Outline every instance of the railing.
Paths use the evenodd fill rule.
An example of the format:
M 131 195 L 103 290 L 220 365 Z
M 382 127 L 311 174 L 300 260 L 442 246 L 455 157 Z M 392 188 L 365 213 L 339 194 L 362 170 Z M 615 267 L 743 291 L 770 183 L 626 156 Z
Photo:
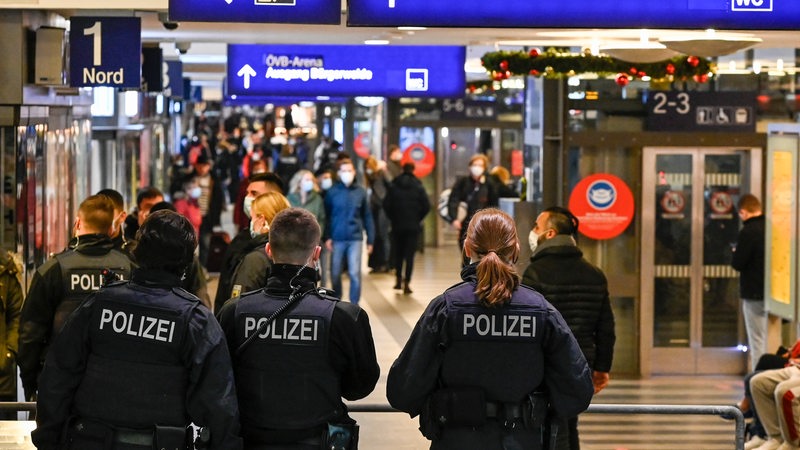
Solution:
M 661 415 L 718 415 L 727 414 L 733 416 L 735 421 L 735 450 L 744 450 L 745 423 L 742 411 L 733 406 L 723 405 L 660 405 L 638 404 L 591 404 L 585 413 L 594 414 L 638 414 Z M 348 411 L 358 413 L 401 413 L 387 404 L 348 403 Z M 0 402 L 0 410 L 36 411 L 36 403 L 29 402 Z
M 662 415 L 714 415 L 729 414 L 735 418 L 735 450 L 744 450 L 745 425 L 744 418 L 741 410 L 733 406 L 723 405 L 716 406 L 706 405 L 660 405 L 638 404 L 591 404 L 585 413 L 598 414 L 639 414 Z M 401 412 L 385 404 L 368 404 L 350 403 L 347 408 L 351 412 L 373 412 L 394 413 Z

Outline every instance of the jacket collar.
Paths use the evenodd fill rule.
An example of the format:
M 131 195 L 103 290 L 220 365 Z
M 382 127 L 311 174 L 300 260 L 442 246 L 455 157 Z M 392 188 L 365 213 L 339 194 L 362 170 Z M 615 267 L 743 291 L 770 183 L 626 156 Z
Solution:
M 294 287 L 300 287 L 300 293 L 316 287 L 318 276 L 317 271 L 313 268 L 307 266 L 290 264 L 277 263 L 272 266 L 270 275 L 267 281 L 266 289 L 267 293 L 275 295 L 284 296 L 290 294 Z
M 546 240 L 537 247 L 536 252 L 532 255 L 531 260 L 535 260 L 542 256 L 550 254 L 577 254 L 578 256 L 582 256 L 582 252 L 578 247 L 573 237 L 569 235 L 557 235 L 554 237 Z
M 177 275 L 165 271 L 142 268 L 137 268 L 133 270 L 130 280 L 136 284 L 148 287 L 154 287 L 169 288 L 181 286 L 181 278 Z

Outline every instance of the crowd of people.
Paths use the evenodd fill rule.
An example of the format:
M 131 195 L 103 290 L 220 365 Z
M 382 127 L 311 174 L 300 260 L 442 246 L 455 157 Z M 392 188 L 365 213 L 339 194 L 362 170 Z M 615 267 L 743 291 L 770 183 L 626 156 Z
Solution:
M 365 161 L 361 180 L 355 163 L 334 140 L 325 139 L 313 153 L 297 141 L 282 143 L 275 152 L 258 152 L 264 136 L 236 137 L 236 133 L 213 144 L 201 135 L 188 146 L 183 161 L 176 161 L 175 178 L 166 194 L 153 187 L 139 190 L 135 207 L 128 215 L 122 194 L 107 188 L 81 202 L 70 247 L 36 270 L 25 302 L 14 284 L 2 284 L 7 316 L 8 355 L 19 363 L 25 399 L 37 402 L 37 428 L 31 435 L 38 448 L 124 449 L 185 448 L 191 440 L 212 449 L 357 449 L 358 427 L 342 401 L 364 398 L 375 388 L 380 373 L 367 312 L 361 308 L 361 257 L 365 247 L 373 273 L 395 273 L 395 289 L 411 295 L 411 279 L 423 221 L 431 208 L 428 194 L 395 145 L 384 160 L 372 157 Z M 577 416 L 608 383 L 614 344 L 614 323 L 604 274 L 584 259 L 576 243 L 578 220 L 562 207 L 543 211 L 528 239 L 535 256 L 523 277 L 515 269 L 521 244 L 512 218 L 494 207 L 502 196 L 517 196 L 499 167 L 488 173 L 489 160 L 481 153 L 470 160 L 469 174 L 457 180 L 450 199 L 452 210 L 465 203 L 467 214 L 454 220 L 464 260 L 461 282 L 431 301 L 403 350 L 389 371 L 386 396 L 395 408 L 420 418 L 421 430 L 436 448 L 523 448 L 578 449 Z M 213 242 L 225 204 L 233 204 L 237 233 L 216 258 Z M 216 295 L 208 293 L 207 272 L 211 259 L 217 258 L 219 278 Z M 0 259 L 0 278 L 13 276 L 16 268 Z M 552 268 L 551 257 L 572 267 L 564 273 Z M 350 291 L 343 292 L 342 275 L 347 271 Z

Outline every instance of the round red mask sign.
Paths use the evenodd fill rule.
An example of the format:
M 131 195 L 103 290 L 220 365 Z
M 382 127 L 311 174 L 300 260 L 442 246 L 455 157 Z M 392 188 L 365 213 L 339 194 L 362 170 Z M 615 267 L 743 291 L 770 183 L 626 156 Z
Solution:
M 419 178 L 422 178 L 430 174 L 433 170 L 435 166 L 435 156 L 432 150 L 423 144 L 421 143 L 414 143 L 406 148 L 403 152 L 403 156 L 401 160 L 401 165 L 412 161 L 415 165 L 414 175 Z
M 632 193 L 624 181 L 614 175 L 606 174 L 595 174 L 582 179 L 575 187 L 570 195 L 569 206 L 570 211 L 580 220 L 579 233 L 593 239 L 602 240 L 614 238 L 624 232 L 633 219 L 634 207 L 634 201 Z

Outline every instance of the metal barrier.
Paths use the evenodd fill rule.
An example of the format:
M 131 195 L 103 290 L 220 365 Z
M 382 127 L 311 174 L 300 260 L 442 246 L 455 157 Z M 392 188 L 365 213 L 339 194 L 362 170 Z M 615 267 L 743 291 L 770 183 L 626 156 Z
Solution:
M 735 450 L 744 450 L 745 424 L 742 411 L 733 406 L 725 405 L 714 406 L 706 405 L 660 405 L 638 404 L 591 404 L 585 413 L 604 414 L 640 414 L 663 415 L 714 415 L 729 414 L 735 418 Z M 349 403 L 348 408 L 349 412 L 372 412 L 395 413 L 401 412 L 386 404 L 369 404 Z
M 661 415 L 718 415 L 727 414 L 733 416 L 735 421 L 735 450 L 744 450 L 745 423 L 742 411 L 731 405 L 660 405 L 638 404 L 591 404 L 585 413 L 600 414 L 638 414 Z M 348 412 L 359 413 L 402 413 L 386 404 L 348 403 Z M 29 402 L 0 402 L 0 410 L 36 411 L 36 403 Z

